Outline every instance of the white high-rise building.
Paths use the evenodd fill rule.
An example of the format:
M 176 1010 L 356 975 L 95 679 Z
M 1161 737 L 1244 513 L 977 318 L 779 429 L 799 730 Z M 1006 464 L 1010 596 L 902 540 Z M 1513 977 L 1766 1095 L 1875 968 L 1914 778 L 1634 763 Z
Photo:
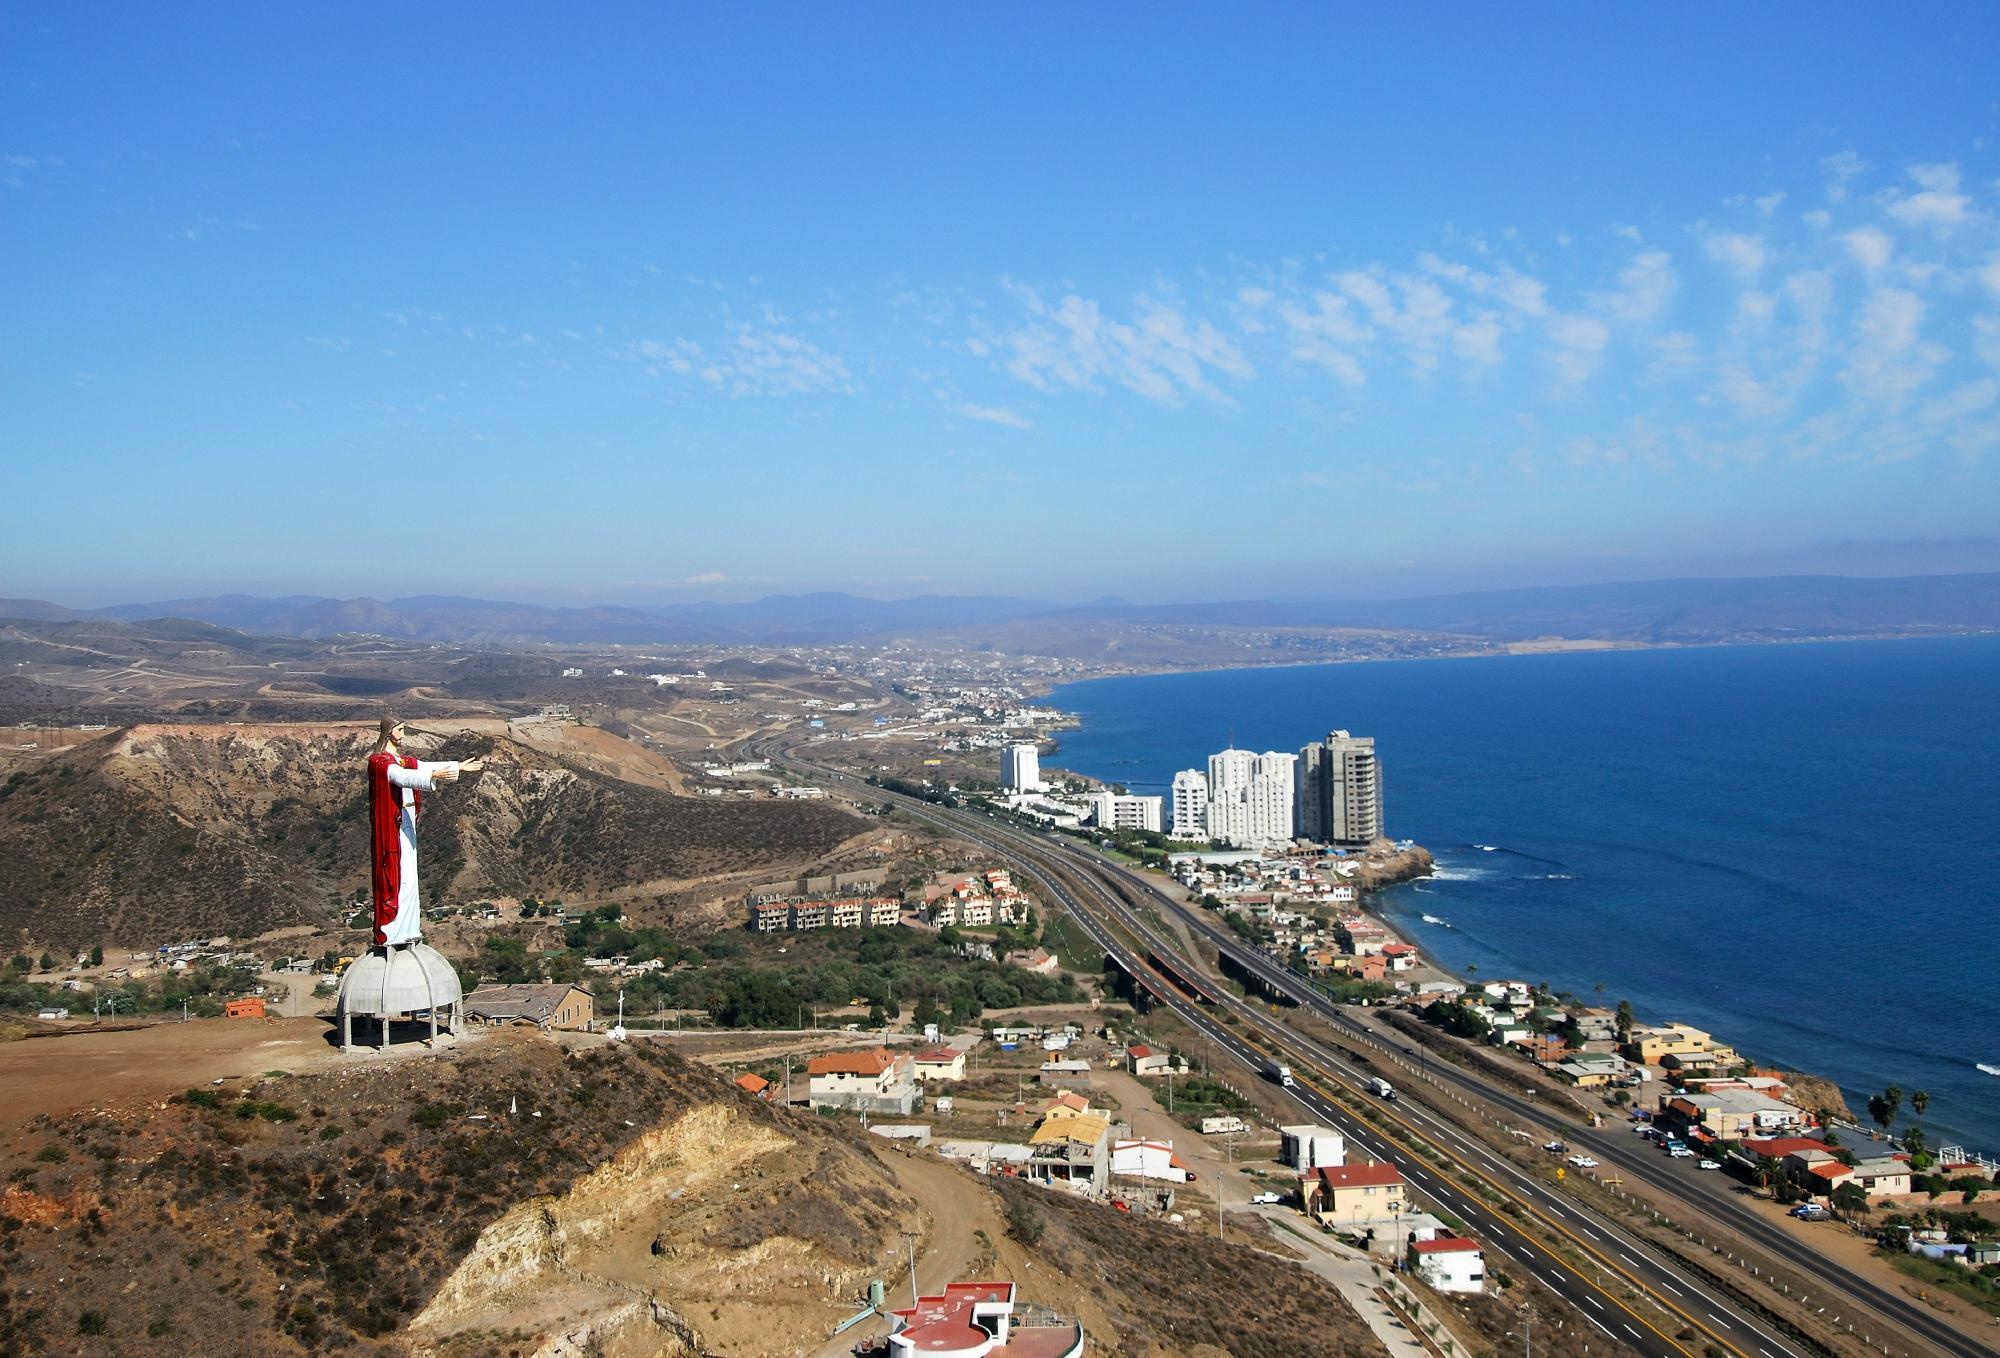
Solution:
M 1273 751 L 1258 754 L 1232 748 L 1209 757 L 1207 824 L 1210 838 L 1245 847 L 1289 842 L 1294 833 L 1293 794 L 1296 756 Z
M 1160 833 L 1163 798 L 1156 796 L 1140 796 L 1100 791 L 1088 794 L 1087 799 L 1092 806 L 1095 824 L 1102 829 L 1127 829 Z
M 1187 769 L 1175 774 L 1171 786 L 1172 837 L 1197 841 L 1210 839 L 1208 823 L 1208 779 L 1199 769 Z
M 1032 792 L 1044 790 L 1044 785 L 1039 777 L 1038 746 L 1029 742 L 1016 742 L 1003 747 L 1001 758 L 1001 783 L 1004 788 L 1018 792 Z

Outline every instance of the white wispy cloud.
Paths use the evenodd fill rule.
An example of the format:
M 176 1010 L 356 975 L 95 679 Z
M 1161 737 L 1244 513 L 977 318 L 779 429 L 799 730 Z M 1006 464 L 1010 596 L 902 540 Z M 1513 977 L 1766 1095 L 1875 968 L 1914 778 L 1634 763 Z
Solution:
M 1844 234 L 1841 239 L 1852 259 L 1864 269 L 1871 273 L 1879 272 L 1887 266 L 1894 252 L 1894 244 L 1889 234 L 1874 226 L 1861 226 Z
M 1617 321 L 1638 326 L 1650 325 L 1663 314 L 1676 289 L 1678 279 L 1669 254 L 1662 250 L 1648 250 L 1635 255 L 1620 272 L 1617 288 L 1595 294 L 1593 301 L 1597 309 Z
M 1850 183 L 1868 171 L 1868 165 L 1859 155 L 1849 149 L 1824 157 L 1820 163 L 1827 179 L 1826 195 L 1829 201 L 1836 203 L 1845 202 L 1848 196 Z
M 1545 327 L 1548 343 L 1542 353 L 1553 379 L 1552 394 L 1562 397 L 1573 394 L 1595 374 L 1612 337 L 1611 328 L 1598 317 L 1581 312 L 1559 313 L 1548 316 Z
M 1000 425 L 1011 428 L 1024 430 L 1032 427 L 1032 422 L 1026 417 L 1006 407 L 958 401 L 953 407 L 960 416 L 972 420 Z
M 683 336 L 668 341 L 648 339 L 633 342 L 628 350 L 649 375 L 693 377 L 734 397 L 787 396 L 852 390 L 853 376 L 845 360 L 802 336 L 783 330 L 741 323 L 724 340 L 709 346 Z
M 1971 199 L 1960 191 L 1960 170 L 1956 164 L 1918 164 L 1908 167 L 1908 176 L 1919 186 L 1917 192 L 1906 195 L 1894 190 L 1884 192 L 1885 209 L 1890 216 L 1907 225 L 1949 229 L 1967 221 Z
M 1841 378 L 1857 395 L 1870 402 L 1896 406 L 1927 381 L 1945 356 L 1941 346 L 1924 342 L 1920 331 L 1927 307 L 1923 299 L 1907 289 L 1886 286 L 1874 289 L 1862 306 L 1854 325 L 1854 337 Z
M 1754 234 L 1735 232 L 1703 232 L 1703 245 L 1710 257 L 1727 265 L 1741 278 L 1747 281 L 1753 279 L 1762 271 L 1767 259 L 1766 241 Z
M 1211 321 L 1189 316 L 1179 304 L 1143 292 L 1135 298 L 1129 320 L 1109 317 L 1098 302 L 1072 292 L 1051 303 L 1035 288 L 1009 285 L 1027 316 L 1025 324 L 972 338 L 979 348 L 999 355 L 1003 369 L 1042 391 L 1063 388 L 1094 390 L 1109 381 L 1152 400 L 1172 405 L 1192 395 L 1225 400 L 1216 377 L 1246 378 L 1253 372 L 1239 345 Z

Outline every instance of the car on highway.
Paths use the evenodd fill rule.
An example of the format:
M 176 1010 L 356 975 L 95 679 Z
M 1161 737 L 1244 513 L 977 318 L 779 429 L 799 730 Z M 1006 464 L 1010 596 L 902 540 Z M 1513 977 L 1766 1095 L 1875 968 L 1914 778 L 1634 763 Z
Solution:
M 1575 1168 L 1584 1169 L 1590 1169 L 1598 1167 L 1598 1162 L 1592 1157 L 1580 1154 L 1567 1156 L 1567 1163 Z
M 1668 1153 L 1671 1158 L 1696 1158 L 1696 1152 L 1683 1145 L 1669 1148 Z
M 1273 1191 L 1263 1191 L 1252 1196 L 1251 1203 L 1261 1205 L 1280 1204 L 1283 1199 L 1281 1194 Z
M 1697 1169 L 1702 1170 L 1720 1170 L 1722 1167 L 1720 1162 L 1707 1158 L 1703 1158 L 1698 1161 Z

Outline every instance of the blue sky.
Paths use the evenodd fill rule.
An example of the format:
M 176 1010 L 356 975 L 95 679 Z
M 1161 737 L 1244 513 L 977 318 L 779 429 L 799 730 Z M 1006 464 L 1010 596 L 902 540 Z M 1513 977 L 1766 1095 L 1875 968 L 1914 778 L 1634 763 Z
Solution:
M 683 6 L 306 11 L 299 7 L 11 5 L 0 16 L 0 427 L 16 512 L 0 545 L 0 594 L 91 604 L 228 590 L 637 602 L 842 587 L 866 593 L 1005 592 L 1064 598 L 1363 597 L 1525 583 L 1805 570 L 1861 573 L 2000 568 L 2000 11 L 1991 6 L 1631 7 L 755 7 L 720 16 Z

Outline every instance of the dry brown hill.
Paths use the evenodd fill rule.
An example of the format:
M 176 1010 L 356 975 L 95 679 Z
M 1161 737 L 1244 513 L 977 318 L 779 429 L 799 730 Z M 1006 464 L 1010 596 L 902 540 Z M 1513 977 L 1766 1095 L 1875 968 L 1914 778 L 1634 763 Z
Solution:
M 284 925 L 331 923 L 342 899 L 366 884 L 367 830 L 362 762 L 373 736 L 372 725 L 333 723 L 277 726 L 142 725 L 48 757 L 0 783 L 0 939 L 23 933 L 38 944 L 62 947 L 105 941 L 142 945 L 206 934 L 250 935 Z M 494 894 L 580 895 L 651 886 L 664 892 L 689 879 L 803 863 L 824 855 L 861 828 L 861 821 L 831 805 L 807 802 L 750 802 L 673 795 L 653 774 L 638 783 L 613 775 L 618 765 L 590 746 L 570 760 L 547 744 L 465 731 L 438 744 L 437 757 L 486 756 L 488 769 L 428 800 L 422 823 L 424 882 L 431 903 Z
M 92 1065 L 98 1076 L 0 1124 L 0 1358 L 49 1353 L 352 1355 L 462 1358 L 595 1353 L 610 1358 L 833 1356 L 886 1328 L 879 1317 L 834 1339 L 874 1278 L 904 1297 L 910 1231 L 925 1289 L 967 1277 L 1017 1280 L 1024 1300 L 1083 1322 L 1092 1352 L 1126 1358 L 1257 1358 L 1301 1353 L 1374 1358 L 1381 1350 L 1334 1287 L 1270 1253 L 1122 1214 L 874 1142 L 852 1121 L 771 1107 L 657 1044 L 566 1040 L 501 1029 L 438 1052 L 338 1057 L 314 1025 L 296 1021 L 171 1034 L 178 1042 L 114 1040 Z M 157 1061 L 113 1079 L 120 1052 L 169 1046 L 197 1054 L 169 1096 Z M 69 1067 L 80 1038 L 17 1043 L 12 1058 Z M 207 1079 L 270 1060 L 294 1070 Z
M 779 1354 L 818 1332 L 899 1253 L 897 1230 L 913 1210 L 868 1146 L 823 1119 L 775 1110 L 652 1043 L 569 1050 L 529 1034 L 501 1033 L 445 1054 L 358 1059 L 344 1068 L 191 1091 L 167 1104 L 116 1104 L 19 1128 L 0 1149 L 8 1174 L 0 1212 L 0 1356 L 80 1351 L 128 1354 L 531 1354 L 556 1335 L 590 1335 L 591 1352 L 694 1355 L 716 1331 L 786 1337 L 772 1345 L 730 1345 L 730 1352 Z M 636 1248 L 638 1268 L 613 1256 Z

